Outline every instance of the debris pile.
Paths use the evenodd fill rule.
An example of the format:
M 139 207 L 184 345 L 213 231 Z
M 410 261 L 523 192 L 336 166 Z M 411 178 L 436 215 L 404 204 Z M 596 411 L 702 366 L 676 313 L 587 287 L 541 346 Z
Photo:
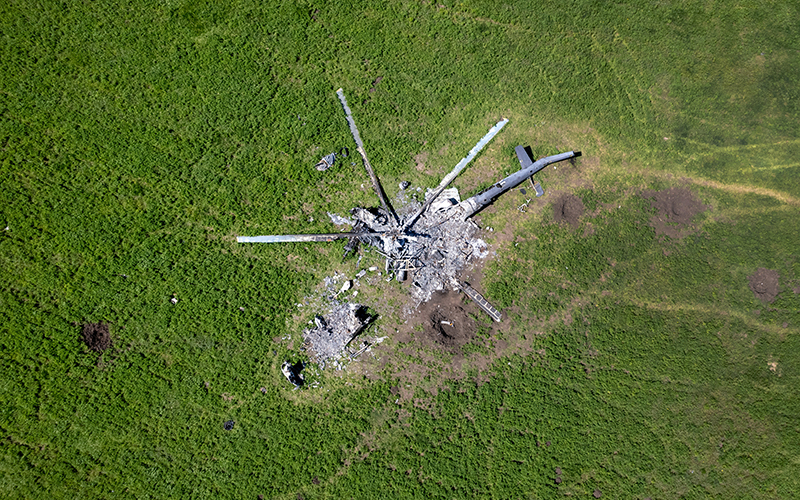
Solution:
M 368 314 L 366 307 L 360 304 L 352 303 L 339 303 L 334 301 L 331 311 L 324 317 L 317 315 L 314 319 L 315 327 L 303 331 L 304 345 L 315 357 L 320 366 L 324 367 L 326 363 L 331 361 L 338 362 L 350 342 L 370 324 L 374 318 Z
M 236 241 L 246 243 L 314 242 L 332 241 L 348 238 L 344 256 L 356 250 L 360 244 L 371 247 L 385 259 L 385 271 L 388 280 L 395 278 L 399 281 L 411 280 L 411 295 L 420 303 L 429 301 L 434 292 L 463 289 L 497 322 L 502 316 L 476 291 L 459 282 L 460 274 L 470 260 L 488 256 L 487 244 L 476 236 L 479 227 L 469 219 L 504 193 L 524 182 L 547 165 L 581 156 L 580 151 L 571 151 L 542 158 L 534 162 L 530 149 L 519 145 L 515 149 L 521 165 L 520 170 L 500 180 L 481 193 L 461 202 L 457 189 L 447 187 L 507 123 L 508 119 L 499 120 L 442 180 L 436 188 L 428 191 L 423 202 L 413 201 L 402 206 L 399 212 L 395 211 L 369 161 L 363 143 L 342 89 L 336 92 L 342 105 L 347 123 L 375 193 L 380 201 L 380 207 L 370 208 L 355 207 L 350 211 L 352 219 L 328 213 L 333 224 L 352 226 L 351 231 L 325 234 L 246 236 L 238 236 Z M 331 359 L 338 365 L 343 352 L 351 342 L 372 320 L 360 304 L 341 304 L 335 298 L 349 291 L 354 282 L 348 281 L 328 299 L 333 305 L 327 317 L 315 316 L 315 327 L 304 331 L 305 345 L 316 357 L 321 366 Z M 323 157 L 316 166 L 321 172 L 331 167 L 338 156 L 347 156 L 345 150 Z M 404 180 L 399 186 L 403 197 L 411 184 Z M 438 328 L 454 326 L 447 319 L 439 319 Z M 537 197 L 543 194 L 541 187 L 534 183 Z M 366 342 L 359 353 L 350 353 L 351 358 L 370 347 Z
M 447 289 L 460 290 L 458 277 L 471 259 L 483 259 L 489 254 L 486 242 L 476 236 L 480 228 L 471 220 L 458 216 L 460 197 L 457 188 L 444 189 L 435 200 L 431 201 L 432 189 L 426 193 L 427 210 L 417 219 L 412 229 L 402 233 L 391 230 L 390 217 L 379 208 L 368 209 L 357 207 L 351 211 L 352 220 L 330 214 L 332 222 L 340 224 L 351 224 L 353 233 L 361 235 L 355 242 L 363 242 L 377 250 L 385 259 L 385 272 L 395 276 L 398 281 L 412 280 L 411 293 L 418 303 L 427 302 L 433 293 Z M 407 220 L 424 205 L 416 201 L 412 201 L 398 209 L 401 220 Z M 351 244 L 347 250 L 353 250 L 356 246 Z

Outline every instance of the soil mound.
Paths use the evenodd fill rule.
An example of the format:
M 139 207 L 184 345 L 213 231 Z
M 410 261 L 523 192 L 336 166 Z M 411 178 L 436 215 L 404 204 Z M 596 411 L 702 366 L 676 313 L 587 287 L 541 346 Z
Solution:
M 470 341 L 475 335 L 477 328 L 475 320 L 470 316 L 464 303 L 462 295 L 453 291 L 433 293 L 430 301 L 420 306 L 420 315 L 423 319 L 423 336 L 448 349 L 458 349 Z
M 82 340 L 88 348 L 94 351 L 101 352 L 107 350 L 111 345 L 111 340 L 108 325 L 103 323 L 89 323 L 83 325 L 81 334 Z
M 553 206 L 554 214 L 554 220 L 559 223 L 566 222 L 570 224 L 573 228 L 577 228 L 579 222 L 579 218 L 583 215 L 585 208 L 582 200 L 578 197 L 571 194 L 565 194 L 556 200 Z
M 758 268 L 754 274 L 748 277 L 750 290 L 754 293 L 755 297 L 766 303 L 772 303 L 775 299 L 779 291 L 779 280 L 780 276 L 777 271 L 764 268 Z
M 683 238 L 692 232 L 691 223 L 694 216 L 705 211 L 708 207 L 698 200 L 688 188 L 682 187 L 673 187 L 660 191 L 646 190 L 641 193 L 644 198 L 651 198 L 651 206 L 656 209 L 656 215 L 651 218 L 651 225 L 655 230 L 657 235 L 664 234 L 673 238 Z

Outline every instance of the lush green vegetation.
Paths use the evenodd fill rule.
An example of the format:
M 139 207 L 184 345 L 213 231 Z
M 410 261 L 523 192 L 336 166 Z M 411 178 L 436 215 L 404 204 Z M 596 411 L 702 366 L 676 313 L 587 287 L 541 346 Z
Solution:
M 589 496 L 596 488 L 607 498 L 786 498 L 798 490 L 798 401 L 800 274 L 797 249 L 800 157 L 800 11 L 792 1 L 676 2 L 566 2 L 420 1 L 312 3 L 175 1 L 159 2 L 6 2 L 0 5 L 0 183 L 0 305 L 0 495 L 6 498 L 118 497 L 303 498 Z M 387 364 L 379 381 L 322 374 L 320 389 L 293 392 L 278 373 L 282 359 L 298 354 L 274 339 L 290 334 L 295 302 L 324 276 L 354 263 L 339 263 L 340 247 L 236 245 L 234 235 L 330 231 L 325 212 L 375 203 L 359 163 L 346 162 L 323 174 L 312 168 L 322 155 L 352 143 L 334 90 L 344 87 L 371 159 L 391 196 L 401 179 L 432 186 L 500 116 L 512 122 L 456 184 L 467 192 L 517 165 L 512 146 L 529 142 L 538 156 L 575 148 L 585 153 L 569 178 L 560 170 L 541 172 L 547 195 L 522 216 L 511 194 L 481 216 L 485 223 L 517 235 L 485 272 L 486 295 L 510 312 L 507 339 L 535 332 L 536 355 L 506 357 L 490 368 L 490 382 L 443 381 L 429 408 L 394 401 L 395 376 Z M 647 223 L 654 209 L 637 192 L 680 184 L 681 180 L 713 209 L 697 216 L 698 232 L 681 240 L 659 239 Z M 550 205 L 559 189 L 576 193 L 588 209 L 578 228 L 552 224 Z M 781 294 L 767 306 L 754 299 L 746 279 L 760 266 L 781 274 Z M 82 322 L 109 322 L 115 347 L 100 356 L 78 341 Z M 413 168 L 420 152 L 428 153 L 424 168 Z M 563 483 L 555 485 L 555 467 L 562 468 Z M 379 327 L 393 332 L 388 316 Z

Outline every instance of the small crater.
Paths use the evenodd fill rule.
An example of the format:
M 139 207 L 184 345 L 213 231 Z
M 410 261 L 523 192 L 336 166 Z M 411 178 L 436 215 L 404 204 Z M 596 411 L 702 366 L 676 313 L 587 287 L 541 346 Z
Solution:
M 585 207 L 581 199 L 574 195 L 568 194 L 564 194 L 553 203 L 553 216 L 555 221 L 559 223 L 563 222 L 567 222 L 574 228 L 578 227 L 580 217 L 584 214 Z
M 453 290 L 446 292 L 437 292 L 432 295 L 431 300 L 420 306 L 420 313 L 426 320 L 424 326 L 424 336 L 448 349 L 458 349 L 470 341 L 475 335 L 477 326 L 474 320 L 465 310 L 462 296 Z
M 758 268 L 754 274 L 748 277 L 750 289 L 758 299 L 765 303 L 773 303 L 779 292 L 779 282 L 780 276 L 777 271 L 764 268 Z
M 656 214 L 651 219 L 650 225 L 655 229 L 657 235 L 664 234 L 673 238 L 682 238 L 694 232 L 691 225 L 693 219 L 696 215 L 705 211 L 708 207 L 700 202 L 688 188 L 682 187 L 674 187 L 658 191 L 646 190 L 642 192 L 642 197 L 651 199 L 651 206 L 656 209 Z
M 104 351 L 111 346 L 111 341 L 108 324 L 102 323 L 88 323 L 83 325 L 81 333 L 82 340 L 87 347 L 92 350 L 98 352 Z

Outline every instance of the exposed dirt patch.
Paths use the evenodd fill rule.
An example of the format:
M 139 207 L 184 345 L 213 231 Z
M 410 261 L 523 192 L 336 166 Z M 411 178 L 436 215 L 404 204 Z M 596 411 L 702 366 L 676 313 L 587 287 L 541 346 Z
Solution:
M 419 314 L 423 322 L 423 335 L 430 340 L 450 350 L 458 350 L 473 338 L 477 329 L 475 321 L 469 314 L 464 303 L 463 295 L 453 291 L 433 293 L 431 300 L 421 305 L 419 310 Z
M 779 282 L 780 276 L 777 271 L 764 268 L 758 268 L 754 274 L 748 277 L 750 290 L 754 293 L 755 297 L 766 303 L 773 303 L 779 291 Z
M 104 323 L 88 323 L 83 325 L 81 333 L 81 338 L 85 345 L 90 349 L 97 352 L 103 352 L 111 346 L 111 339 L 108 325 Z
M 664 235 L 674 238 L 680 239 L 692 234 L 695 230 L 691 223 L 694 217 L 709 208 L 696 198 L 692 191 L 685 187 L 673 187 L 661 191 L 645 190 L 641 193 L 642 197 L 651 199 L 651 205 L 658 212 L 651 219 L 650 224 L 655 230 L 657 235 Z
M 377 86 L 383 79 L 383 78 L 384 77 L 380 76 L 373 81 L 372 86 L 369 91 L 371 93 L 375 91 Z
M 429 153 L 427 152 L 421 152 L 413 157 L 415 162 L 415 166 L 418 171 L 422 172 L 426 172 L 426 162 L 428 161 Z
M 566 222 L 570 224 L 573 228 L 577 228 L 579 221 L 585 210 L 585 206 L 580 198 L 571 194 L 563 194 L 553 203 L 553 216 L 555 221 L 559 223 Z

